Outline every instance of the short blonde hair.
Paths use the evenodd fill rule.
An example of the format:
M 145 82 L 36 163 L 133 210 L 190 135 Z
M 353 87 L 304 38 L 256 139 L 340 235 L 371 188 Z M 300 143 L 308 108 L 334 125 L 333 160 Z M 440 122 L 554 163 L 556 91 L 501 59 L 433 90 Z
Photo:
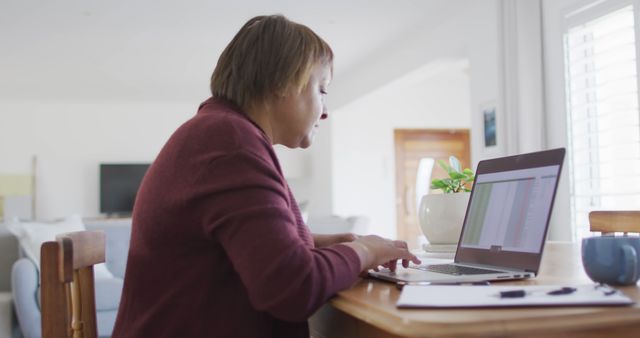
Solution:
M 283 94 L 292 89 L 302 90 L 308 81 L 313 66 L 320 63 L 332 66 L 333 60 L 333 53 L 329 45 L 308 27 L 291 21 L 281 15 L 272 15 L 268 16 L 258 16 L 251 19 L 244 25 L 221 54 L 211 78 L 211 91 L 214 96 L 224 98 L 231 101 L 244 109 L 250 104 L 263 100 L 274 94 Z

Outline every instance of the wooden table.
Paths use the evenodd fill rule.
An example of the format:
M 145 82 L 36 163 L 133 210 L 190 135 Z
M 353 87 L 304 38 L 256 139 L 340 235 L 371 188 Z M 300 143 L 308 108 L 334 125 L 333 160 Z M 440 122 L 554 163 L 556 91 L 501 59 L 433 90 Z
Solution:
M 349 289 L 341 292 L 316 313 L 310 320 L 311 334 L 313 338 L 365 337 L 369 338 L 384 337 L 640 337 L 640 304 L 621 307 L 571 307 L 459 309 L 398 309 L 394 306 L 401 292 L 393 284 L 365 278 Z M 580 245 L 571 243 L 547 243 L 539 277 L 526 281 L 493 283 L 497 285 L 529 285 L 533 284 L 576 285 L 593 283 L 586 275 L 582 267 L 580 255 Z M 637 285 L 618 288 L 624 293 L 640 303 L 640 289 Z

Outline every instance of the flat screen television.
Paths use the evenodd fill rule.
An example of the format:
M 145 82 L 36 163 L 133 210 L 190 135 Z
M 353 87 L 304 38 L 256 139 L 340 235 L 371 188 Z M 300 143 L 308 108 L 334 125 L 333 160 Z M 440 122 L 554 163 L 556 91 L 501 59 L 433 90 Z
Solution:
M 143 177 L 148 169 L 149 164 L 100 164 L 100 212 L 112 215 L 128 215 L 132 214 L 135 197 Z

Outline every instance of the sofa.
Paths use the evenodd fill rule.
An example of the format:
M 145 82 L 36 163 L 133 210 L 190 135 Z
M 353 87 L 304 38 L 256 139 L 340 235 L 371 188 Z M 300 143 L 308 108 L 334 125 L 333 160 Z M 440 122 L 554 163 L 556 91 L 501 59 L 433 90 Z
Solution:
M 100 337 L 109 337 L 113 329 L 121 294 L 131 231 L 131 219 L 96 219 L 83 221 L 87 230 L 103 230 L 106 234 L 106 267 L 110 276 L 96 274 L 95 286 L 96 290 L 96 302 L 98 333 Z M 14 251 L 10 279 L 12 300 L 15 311 L 13 337 L 36 338 L 41 337 L 41 326 L 39 280 L 38 269 L 33 261 L 24 255 L 17 244 L 15 237 L 12 244 L 5 247 L 0 245 L 2 252 Z M 5 273 L 8 260 L 4 258 L 1 262 L 4 266 L 0 268 L 3 273 L 0 287 L 6 287 Z

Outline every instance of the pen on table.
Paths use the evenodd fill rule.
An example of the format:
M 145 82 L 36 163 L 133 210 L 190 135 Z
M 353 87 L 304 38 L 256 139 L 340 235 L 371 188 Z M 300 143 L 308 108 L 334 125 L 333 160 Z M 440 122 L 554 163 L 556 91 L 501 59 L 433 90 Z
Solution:
M 527 292 L 522 289 L 517 289 L 519 290 L 514 290 L 500 291 L 498 295 L 501 298 L 521 298 L 526 296 Z M 554 296 L 559 295 L 566 295 L 571 294 L 578 289 L 571 287 L 562 287 L 562 288 L 546 292 L 546 294 Z
M 509 290 L 507 291 L 500 291 L 499 293 L 499 297 L 502 298 L 520 298 L 525 296 L 526 294 L 525 290 Z

